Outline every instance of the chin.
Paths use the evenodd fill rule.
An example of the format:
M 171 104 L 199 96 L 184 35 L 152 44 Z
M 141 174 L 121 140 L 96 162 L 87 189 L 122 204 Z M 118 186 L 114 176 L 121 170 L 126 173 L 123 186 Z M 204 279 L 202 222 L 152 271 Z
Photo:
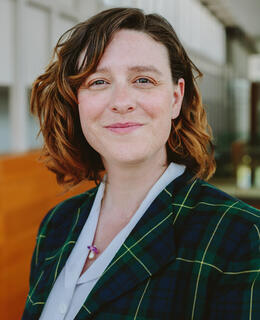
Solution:
M 119 164 L 117 165 L 130 165 L 128 166 L 138 165 L 146 161 L 147 159 L 146 157 L 142 156 L 134 156 L 136 157 L 130 156 L 132 157 L 128 156 L 130 157 L 120 157 L 114 158 L 114 162 L 117 163 Z
M 160 145 L 154 145 L 142 143 L 141 144 L 137 142 L 129 144 L 110 145 L 110 149 L 109 147 L 103 144 L 103 148 L 99 148 L 98 151 L 103 159 L 103 162 L 109 164 L 116 164 L 120 166 L 123 165 L 130 165 L 128 166 L 140 165 L 146 162 L 146 163 L 152 160 L 157 161 L 161 161 L 160 162 L 166 158 L 166 149 L 163 143 Z
M 115 163 L 119 165 L 131 166 L 135 166 L 140 165 L 154 158 L 154 160 L 158 159 L 158 154 L 156 153 L 148 152 L 144 152 L 145 150 L 141 149 L 143 150 L 132 150 L 132 152 L 129 152 L 129 150 L 125 152 L 116 152 L 112 154 L 111 153 L 109 157 L 103 157 L 105 158 L 107 163 Z

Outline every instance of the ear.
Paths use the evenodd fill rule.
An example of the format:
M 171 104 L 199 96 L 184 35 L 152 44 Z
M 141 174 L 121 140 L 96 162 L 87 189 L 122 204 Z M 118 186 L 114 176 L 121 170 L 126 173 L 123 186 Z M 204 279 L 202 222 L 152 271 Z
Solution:
M 182 78 L 181 77 L 178 81 L 178 83 L 174 85 L 174 89 L 173 106 L 172 115 L 172 119 L 176 119 L 179 115 L 181 110 L 182 103 L 184 95 L 185 87 L 185 80 Z

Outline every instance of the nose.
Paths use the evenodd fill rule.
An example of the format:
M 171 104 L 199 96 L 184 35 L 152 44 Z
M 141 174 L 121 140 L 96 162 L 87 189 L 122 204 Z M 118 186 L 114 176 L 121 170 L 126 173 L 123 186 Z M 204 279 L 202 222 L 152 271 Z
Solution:
M 136 108 L 133 97 L 133 94 L 131 94 L 130 89 L 127 85 L 119 85 L 114 87 L 112 98 L 110 104 L 110 108 L 112 112 L 117 113 L 122 113 L 122 114 L 134 111 Z
M 123 113 L 121 114 L 133 111 L 135 109 L 134 106 L 128 105 L 130 106 L 123 106 L 113 105 L 111 108 L 112 111 L 116 113 Z

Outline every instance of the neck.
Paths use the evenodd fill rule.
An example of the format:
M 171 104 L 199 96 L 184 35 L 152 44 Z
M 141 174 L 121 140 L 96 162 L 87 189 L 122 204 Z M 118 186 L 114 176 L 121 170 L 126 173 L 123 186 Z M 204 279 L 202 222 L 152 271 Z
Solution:
M 119 166 L 104 162 L 107 173 L 107 181 L 101 209 L 104 213 L 108 212 L 117 218 L 128 219 L 132 216 L 140 205 L 151 188 L 167 168 L 166 159 L 159 159 L 156 162 L 153 158 L 153 161 L 147 161 L 141 164 L 136 165 Z

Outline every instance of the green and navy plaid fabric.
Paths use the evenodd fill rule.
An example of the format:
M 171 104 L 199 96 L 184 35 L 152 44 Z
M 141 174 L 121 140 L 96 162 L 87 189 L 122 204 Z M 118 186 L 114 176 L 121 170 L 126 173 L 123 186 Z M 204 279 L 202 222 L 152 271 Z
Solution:
M 260 320 L 260 228 L 259 223 L 260 211 L 230 196 L 201 180 L 193 180 L 187 171 L 167 186 L 154 201 L 130 234 L 93 289 L 75 319 L 79 320 L 88 319 L 120 319 L 124 320 L 132 319 L 221 320 Z M 50 211 L 41 224 L 31 265 L 30 288 L 22 320 L 39 319 L 43 306 L 58 275 L 62 269 L 82 229 L 90 211 L 97 189 L 97 187 L 85 193 L 67 200 Z

